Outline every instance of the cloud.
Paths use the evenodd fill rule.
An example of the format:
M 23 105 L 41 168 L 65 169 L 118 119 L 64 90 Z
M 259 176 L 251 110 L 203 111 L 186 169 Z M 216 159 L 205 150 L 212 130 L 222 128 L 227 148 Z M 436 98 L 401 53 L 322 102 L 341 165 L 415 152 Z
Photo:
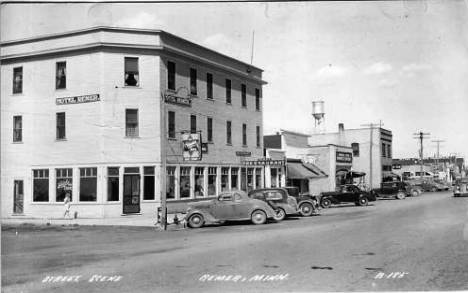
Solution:
M 375 75 L 387 73 L 393 70 L 393 68 L 391 64 L 382 62 L 378 62 L 380 63 L 375 63 L 373 64 L 369 67 L 365 69 L 364 68 L 364 73 L 367 74 L 372 75 L 370 74 L 375 74 Z
M 333 66 L 330 64 L 327 66 L 323 67 L 316 71 L 316 76 L 323 78 L 327 78 L 340 77 L 347 75 L 349 71 L 347 68 L 338 66 Z
M 126 18 L 116 22 L 116 26 L 119 27 L 133 28 L 152 29 L 161 29 L 164 23 L 154 15 L 147 13 L 144 12 L 140 13 L 134 17 L 130 18 Z
M 417 73 L 421 73 L 426 72 L 431 70 L 432 68 L 430 65 L 418 63 L 410 63 L 412 64 L 405 65 L 402 69 L 403 74 L 408 77 L 412 77 L 416 75 Z
M 388 88 L 392 88 L 396 86 L 398 84 L 394 81 L 386 79 L 383 79 L 379 81 L 378 85 L 379 87 Z
M 231 44 L 232 46 L 232 41 L 226 36 L 224 34 L 218 33 L 207 37 L 201 41 L 201 45 L 210 48 L 214 50 L 219 51 L 223 48 L 224 52 L 227 47 L 228 49 Z

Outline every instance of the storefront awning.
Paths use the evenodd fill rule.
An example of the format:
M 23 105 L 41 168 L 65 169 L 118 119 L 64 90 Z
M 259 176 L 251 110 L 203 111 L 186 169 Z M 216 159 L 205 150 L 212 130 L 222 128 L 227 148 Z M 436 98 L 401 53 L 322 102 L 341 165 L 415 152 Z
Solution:
M 325 173 L 313 164 L 306 164 L 299 162 L 288 162 L 287 165 L 287 170 L 288 172 L 287 177 L 290 179 L 303 179 L 320 178 L 325 177 L 328 175 Z

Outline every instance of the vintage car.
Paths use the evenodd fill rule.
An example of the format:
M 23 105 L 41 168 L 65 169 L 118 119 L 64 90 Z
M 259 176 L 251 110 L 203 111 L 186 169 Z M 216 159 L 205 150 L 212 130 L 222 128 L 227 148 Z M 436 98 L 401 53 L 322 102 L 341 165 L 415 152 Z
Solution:
M 445 180 L 437 178 L 436 179 L 435 177 L 434 182 L 442 186 L 443 189 L 441 190 L 448 190 L 452 187 L 450 183 Z
M 319 200 L 318 196 L 314 196 L 309 194 L 310 193 L 301 193 L 299 192 L 299 188 L 294 186 L 285 186 L 287 187 L 283 187 L 288 191 L 288 194 L 296 199 L 299 210 L 300 215 L 306 217 L 312 216 L 315 212 L 316 213 L 319 208 Z
M 329 208 L 332 204 L 349 203 L 354 203 L 357 205 L 362 206 L 366 205 L 371 201 L 376 201 L 376 195 L 374 191 L 366 191 L 359 188 L 358 186 L 350 184 L 346 184 L 338 187 L 336 191 L 330 192 L 321 192 L 321 199 L 320 203 L 323 208 Z
M 468 187 L 467 189 L 468 183 L 468 178 L 459 178 L 454 181 L 453 188 L 454 197 L 467 196 L 468 196 Z
M 386 198 L 390 198 L 403 199 L 407 196 L 416 196 L 422 193 L 422 188 L 417 185 L 412 185 L 408 182 L 400 181 L 388 181 L 380 183 L 381 187 L 376 189 L 371 189 L 376 193 L 378 197 Z
M 420 179 L 416 179 L 410 180 L 411 184 L 419 186 L 425 191 L 429 191 L 434 192 L 444 190 L 445 190 L 449 189 L 435 182 L 434 181 L 433 179 L 423 178 L 422 180 Z
M 270 218 L 276 217 L 276 213 L 266 202 L 256 199 L 249 198 L 245 192 L 240 190 L 232 190 L 230 191 L 225 191 L 216 198 L 211 200 L 198 202 L 189 203 L 187 209 L 187 213 L 185 218 L 189 227 L 194 228 L 199 228 L 206 224 L 222 223 L 226 221 L 230 221 L 251 220 L 253 224 L 263 224 Z
M 261 200 L 269 204 L 274 209 L 278 212 L 273 218 L 278 221 L 285 219 L 286 215 L 297 215 L 299 212 L 296 199 L 288 194 L 288 192 L 286 189 L 277 187 L 279 188 L 266 188 L 251 190 L 248 194 L 249 198 Z

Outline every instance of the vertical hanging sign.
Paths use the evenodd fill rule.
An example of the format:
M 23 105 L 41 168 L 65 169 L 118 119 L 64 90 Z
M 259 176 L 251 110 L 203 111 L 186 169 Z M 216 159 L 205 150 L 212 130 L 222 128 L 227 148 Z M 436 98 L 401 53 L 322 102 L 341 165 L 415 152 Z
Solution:
M 201 144 L 202 146 L 201 134 L 200 132 L 194 133 L 190 133 L 186 132 L 181 134 L 182 148 L 182 153 L 184 161 L 200 161 L 202 158 L 202 151 Z

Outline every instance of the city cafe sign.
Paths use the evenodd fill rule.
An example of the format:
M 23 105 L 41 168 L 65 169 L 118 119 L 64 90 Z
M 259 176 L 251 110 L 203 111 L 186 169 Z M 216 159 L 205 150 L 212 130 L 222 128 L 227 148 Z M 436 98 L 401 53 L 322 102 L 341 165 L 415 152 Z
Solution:
M 164 101 L 167 103 L 177 104 L 180 105 L 187 106 L 191 107 L 191 99 L 187 97 L 180 97 L 175 95 L 169 94 L 165 93 L 167 94 L 164 94 Z
M 56 98 L 56 105 L 60 105 L 77 104 L 83 103 L 96 102 L 100 101 L 100 95 L 98 94 L 93 94 L 91 95 L 87 95 L 71 97 L 60 98 Z

